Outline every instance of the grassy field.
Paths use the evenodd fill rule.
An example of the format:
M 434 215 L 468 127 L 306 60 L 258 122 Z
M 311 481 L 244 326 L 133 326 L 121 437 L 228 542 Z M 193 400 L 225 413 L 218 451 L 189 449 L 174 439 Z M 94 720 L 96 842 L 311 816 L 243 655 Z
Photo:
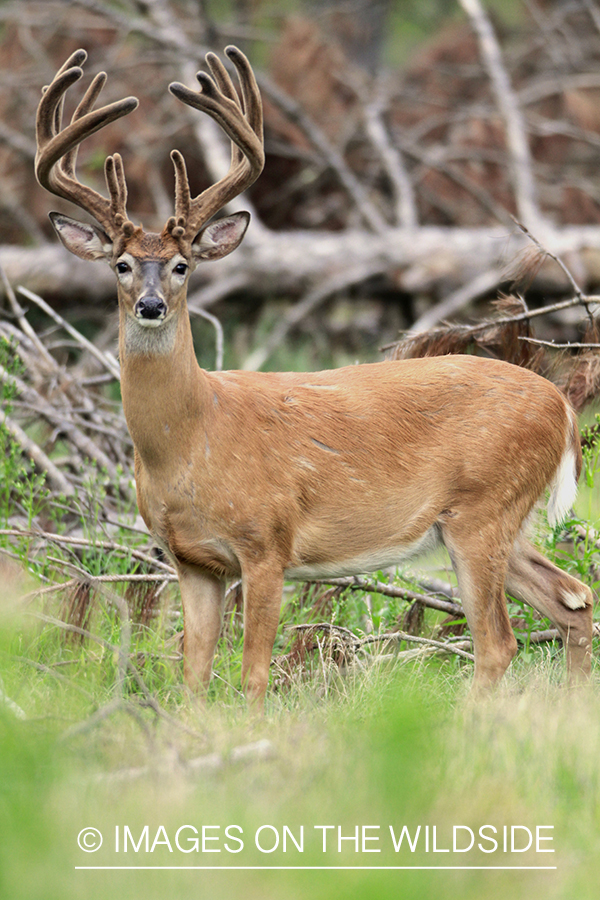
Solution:
M 0 732 L 0 895 L 8 898 L 153 897 L 220 897 L 241 889 L 245 896 L 338 897 L 365 894 L 371 897 L 528 897 L 540 889 L 550 898 L 595 897 L 600 872 L 598 806 L 600 707 L 597 678 L 589 689 L 574 694 L 557 686 L 556 662 L 548 654 L 533 664 L 518 663 L 502 689 L 485 704 L 473 706 L 465 698 L 468 674 L 425 663 L 376 669 L 332 683 L 318 679 L 283 696 L 271 694 L 265 721 L 252 721 L 239 703 L 218 703 L 201 713 L 182 698 L 169 700 L 170 721 L 138 709 L 136 717 L 123 708 L 78 730 L 72 723 L 100 700 L 94 685 L 96 660 L 82 661 L 79 676 L 53 685 L 11 663 L 10 685 L 30 714 L 22 720 L 3 709 Z M 97 828 L 105 840 L 97 853 L 80 850 L 77 837 L 88 828 Z M 4 633 L 4 650 L 13 646 L 14 635 Z M 91 869 L 87 866 L 143 867 L 134 869 Z M 98 836 L 80 836 L 91 848 Z

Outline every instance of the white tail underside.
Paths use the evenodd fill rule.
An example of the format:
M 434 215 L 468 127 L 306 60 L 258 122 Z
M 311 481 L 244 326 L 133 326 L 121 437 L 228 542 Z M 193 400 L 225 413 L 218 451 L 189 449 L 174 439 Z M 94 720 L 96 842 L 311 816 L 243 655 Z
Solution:
M 574 502 L 577 490 L 576 465 L 575 453 L 570 443 L 563 455 L 555 476 L 554 482 L 551 486 L 547 509 L 549 523 L 553 527 L 561 523 L 566 517 Z

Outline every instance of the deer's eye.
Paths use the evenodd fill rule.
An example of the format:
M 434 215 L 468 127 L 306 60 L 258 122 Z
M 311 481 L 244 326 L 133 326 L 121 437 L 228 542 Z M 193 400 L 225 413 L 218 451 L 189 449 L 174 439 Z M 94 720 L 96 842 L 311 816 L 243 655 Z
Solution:
M 177 274 L 180 275 L 185 275 L 188 269 L 188 265 L 184 263 L 180 263 L 175 266 L 173 271 Z
M 130 266 L 125 262 L 118 262 L 115 267 L 118 274 L 125 274 L 131 271 Z

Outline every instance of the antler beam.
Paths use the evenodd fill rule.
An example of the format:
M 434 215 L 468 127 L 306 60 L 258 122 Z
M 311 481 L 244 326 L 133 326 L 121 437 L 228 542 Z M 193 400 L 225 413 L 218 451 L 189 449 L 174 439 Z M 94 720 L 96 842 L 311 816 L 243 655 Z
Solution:
M 110 123 L 132 112 L 139 105 L 136 97 L 127 97 L 96 110 L 92 108 L 108 78 L 105 72 L 98 73 L 91 83 L 67 126 L 62 128 L 64 100 L 67 89 L 83 77 L 82 66 L 88 55 L 81 48 L 73 53 L 58 72 L 50 85 L 44 88 L 37 114 L 36 127 L 38 149 L 35 162 L 35 172 L 39 183 L 53 194 L 71 201 L 94 217 L 111 238 L 115 238 L 127 221 L 126 203 L 127 192 L 122 162 L 119 154 L 106 158 L 105 174 L 110 199 L 78 181 L 75 170 L 79 143 Z
M 185 162 L 180 152 L 174 149 L 171 154 L 175 169 L 176 184 L 175 195 L 175 217 L 168 221 L 167 228 L 176 237 L 191 241 L 199 229 L 228 202 L 250 186 L 259 176 L 264 166 L 263 125 L 262 103 L 259 90 L 250 63 L 242 52 L 234 46 L 228 46 L 225 51 L 237 70 L 241 91 L 240 98 L 221 60 L 213 53 L 207 54 L 206 61 L 211 73 L 198 72 L 196 76 L 202 90 L 196 92 L 177 82 L 168 85 L 171 93 L 182 102 L 211 116 L 229 137 L 232 142 L 232 155 L 230 169 L 226 176 L 193 199 L 191 198 Z

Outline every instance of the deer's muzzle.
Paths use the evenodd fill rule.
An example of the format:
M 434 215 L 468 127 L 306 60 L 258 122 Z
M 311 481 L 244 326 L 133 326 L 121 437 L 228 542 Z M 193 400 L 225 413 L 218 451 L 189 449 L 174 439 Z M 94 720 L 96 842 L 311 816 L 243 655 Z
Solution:
M 154 296 L 146 296 L 138 300 L 135 306 L 135 312 L 136 318 L 154 322 L 157 324 L 166 317 L 167 307 L 165 302 L 162 298 Z

